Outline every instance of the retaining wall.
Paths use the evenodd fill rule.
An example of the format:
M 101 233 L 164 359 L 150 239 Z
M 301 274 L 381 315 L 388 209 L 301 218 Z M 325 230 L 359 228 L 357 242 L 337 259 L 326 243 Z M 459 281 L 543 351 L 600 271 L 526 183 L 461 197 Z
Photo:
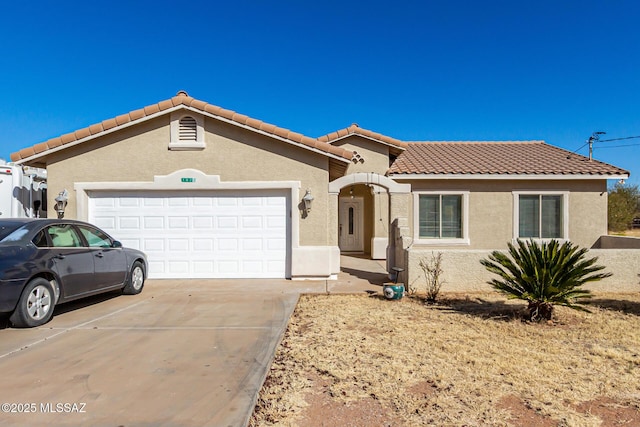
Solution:
M 486 283 L 496 276 L 488 271 L 480 264 L 480 260 L 487 258 L 492 251 L 488 250 L 438 249 L 414 246 L 407 249 L 406 254 L 406 263 L 408 272 L 407 285 L 423 292 L 426 288 L 426 282 L 419 263 L 422 258 L 429 262 L 434 254 L 443 253 L 442 265 L 444 284 L 441 291 L 459 291 L 468 292 L 494 289 Z M 587 257 L 598 257 L 597 264 L 606 266 L 605 271 L 613 273 L 611 277 L 586 285 L 585 288 L 599 292 L 640 292 L 640 238 L 635 242 L 627 242 L 623 245 L 632 245 L 639 244 L 638 249 L 606 248 L 614 245 L 616 240 L 604 239 L 605 248 L 588 250 Z

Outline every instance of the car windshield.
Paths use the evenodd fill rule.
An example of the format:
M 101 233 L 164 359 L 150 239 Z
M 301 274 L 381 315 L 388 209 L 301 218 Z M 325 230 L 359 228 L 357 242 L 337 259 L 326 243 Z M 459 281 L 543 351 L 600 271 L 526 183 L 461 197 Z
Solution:
M 29 231 L 25 228 L 23 228 L 25 222 L 3 222 L 0 225 L 0 242 L 15 241 L 20 239 L 23 235 Z

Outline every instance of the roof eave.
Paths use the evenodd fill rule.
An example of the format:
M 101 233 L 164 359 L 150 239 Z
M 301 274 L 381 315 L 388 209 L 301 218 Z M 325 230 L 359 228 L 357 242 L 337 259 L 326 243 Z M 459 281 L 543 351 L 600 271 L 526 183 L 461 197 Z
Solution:
M 104 136 L 150 120 L 183 108 L 190 108 L 181 104 L 143 117 L 133 121 L 128 122 L 86 137 L 52 148 L 25 158 L 16 160 L 14 164 L 24 164 L 35 161 L 46 156 L 78 145 L 96 138 Z
M 350 134 L 342 136 L 327 142 L 327 144 L 333 145 L 334 143 L 353 136 L 357 136 L 368 140 L 388 146 L 397 149 L 404 152 L 407 148 L 394 144 L 378 139 L 365 135 L 358 133 L 350 133 Z
M 461 180 L 465 179 L 484 180 L 606 180 L 613 179 L 617 180 L 624 179 L 629 179 L 630 173 L 620 174 L 612 174 L 608 175 L 602 174 L 443 174 L 431 174 L 391 173 L 387 176 L 391 178 L 400 179 L 425 180 Z
M 91 140 L 144 122 L 175 111 L 184 109 L 245 129 L 277 140 L 311 151 L 345 163 L 351 163 L 350 159 L 304 144 L 288 139 L 282 137 L 278 135 L 260 130 L 255 128 L 193 107 L 182 104 L 143 117 L 95 134 L 44 151 L 25 158 L 19 159 L 14 162 L 16 164 L 27 164 L 36 161 L 49 155 L 75 146 Z

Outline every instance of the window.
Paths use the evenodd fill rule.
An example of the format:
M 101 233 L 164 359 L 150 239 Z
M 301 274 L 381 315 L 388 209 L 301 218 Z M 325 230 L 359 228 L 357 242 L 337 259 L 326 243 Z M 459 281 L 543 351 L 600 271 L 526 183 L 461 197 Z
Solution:
M 568 239 L 567 215 L 568 205 L 568 195 L 565 193 L 542 193 L 520 192 L 515 194 L 514 201 L 514 210 L 515 214 L 514 223 L 514 238 L 517 239 Z
M 90 248 L 91 247 L 108 248 L 112 246 L 112 242 L 110 238 L 105 234 L 99 230 L 79 225 L 78 227 L 88 243 Z
M 353 235 L 354 233 L 354 209 L 353 207 L 349 207 L 348 214 L 348 233 L 349 235 Z
M 415 234 L 417 239 L 422 243 L 443 244 L 468 244 L 468 192 L 452 192 L 450 193 L 419 193 L 415 195 L 415 217 L 417 221 Z
M 70 225 L 58 225 L 56 226 L 51 226 L 47 228 L 47 232 L 51 239 L 53 247 L 82 247 L 83 245 L 81 240 L 75 229 Z
M 46 233 L 42 229 L 33 239 L 32 241 L 36 247 L 43 248 L 50 246 L 47 240 Z

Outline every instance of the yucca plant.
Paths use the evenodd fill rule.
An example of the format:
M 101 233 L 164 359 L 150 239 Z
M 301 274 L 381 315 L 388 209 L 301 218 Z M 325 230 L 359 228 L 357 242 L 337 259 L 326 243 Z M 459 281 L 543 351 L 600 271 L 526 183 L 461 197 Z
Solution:
M 508 245 L 508 254 L 498 251 L 493 251 L 488 258 L 480 261 L 485 268 L 500 277 L 488 282 L 493 288 L 513 299 L 527 300 L 529 317 L 533 321 L 548 320 L 552 318 L 554 306 L 559 305 L 583 311 L 589 311 L 583 306 L 585 298 L 591 298 L 591 291 L 581 288 L 585 283 L 598 281 L 611 275 L 611 273 L 597 273 L 606 267 L 595 265 L 597 258 L 584 259 L 588 249 L 575 246 L 570 242 L 566 242 L 561 245 L 556 239 L 538 244 L 535 240 L 525 241 L 518 240 L 517 247 L 510 243 Z

